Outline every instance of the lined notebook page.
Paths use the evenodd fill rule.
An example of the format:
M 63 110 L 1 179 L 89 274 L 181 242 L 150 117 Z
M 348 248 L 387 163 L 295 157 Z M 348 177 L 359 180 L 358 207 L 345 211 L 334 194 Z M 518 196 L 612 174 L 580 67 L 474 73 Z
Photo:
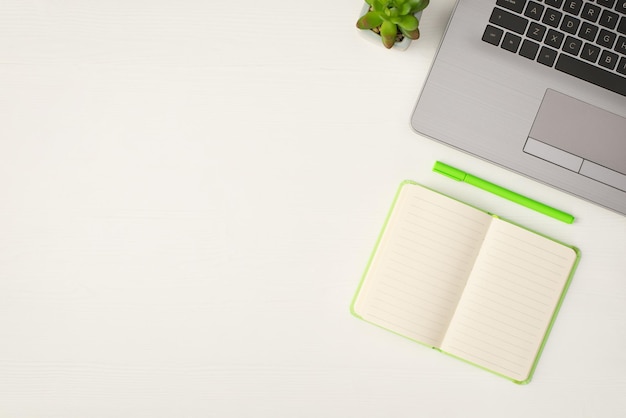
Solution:
M 472 266 L 492 217 L 482 212 L 418 185 L 406 183 L 401 190 L 386 228 L 365 277 L 354 306 L 355 312 L 364 319 L 405 336 L 426 344 L 439 347 L 459 299 Z
M 454 317 L 442 346 L 443 350 L 519 381 L 527 379 L 576 258 L 574 250 L 550 240 L 501 220 L 494 219 Z

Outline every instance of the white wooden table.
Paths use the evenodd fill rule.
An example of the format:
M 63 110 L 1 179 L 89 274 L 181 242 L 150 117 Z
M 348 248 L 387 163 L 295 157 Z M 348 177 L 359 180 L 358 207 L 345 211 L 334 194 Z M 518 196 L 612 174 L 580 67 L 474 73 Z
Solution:
M 354 26 L 361 3 L 321 0 L 308 5 L 289 2 L 170 0 L 0 0 L 0 418 L 196 417 L 622 417 L 626 410 L 626 218 L 412 134 L 408 120 L 453 6 L 452 0 L 435 0 L 423 14 L 421 40 L 404 52 L 389 51 L 361 40 Z M 350 317 L 348 307 L 399 181 L 410 178 L 580 247 L 584 255 L 531 385 L 522 387 Z M 578 221 L 570 226 L 430 172 L 437 158 L 573 213 Z

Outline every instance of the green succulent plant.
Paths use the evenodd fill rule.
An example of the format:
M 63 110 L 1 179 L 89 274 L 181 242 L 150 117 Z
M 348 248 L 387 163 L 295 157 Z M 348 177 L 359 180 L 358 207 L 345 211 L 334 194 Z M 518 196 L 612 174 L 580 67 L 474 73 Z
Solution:
M 419 20 L 413 15 L 423 10 L 428 6 L 430 0 L 364 0 L 370 6 L 370 10 L 364 15 L 360 17 L 356 24 L 357 28 L 362 29 L 370 30 L 378 28 L 377 32 L 380 34 L 383 43 L 386 48 L 391 48 L 396 41 L 398 31 L 402 33 L 404 36 L 414 40 L 419 38 Z

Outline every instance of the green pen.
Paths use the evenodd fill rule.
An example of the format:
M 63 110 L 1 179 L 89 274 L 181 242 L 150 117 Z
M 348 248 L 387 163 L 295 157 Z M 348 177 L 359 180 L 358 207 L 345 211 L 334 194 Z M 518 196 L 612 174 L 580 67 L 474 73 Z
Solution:
M 514 192 L 453 167 L 441 162 L 437 161 L 433 167 L 433 171 L 451 178 L 458 181 L 462 181 L 526 207 L 566 223 L 570 224 L 574 222 L 574 216 Z

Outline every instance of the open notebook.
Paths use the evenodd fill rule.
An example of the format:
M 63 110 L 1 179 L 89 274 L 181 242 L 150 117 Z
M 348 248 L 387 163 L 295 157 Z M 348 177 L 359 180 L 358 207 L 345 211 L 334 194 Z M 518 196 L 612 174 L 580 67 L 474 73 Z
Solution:
M 467 361 L 519 383 L 529 382 L 579 257 L 578 250 L 499 218 L 410 181 L 402 183 L 351 306 L 352 312 L 355 316 L 421 343 Z

